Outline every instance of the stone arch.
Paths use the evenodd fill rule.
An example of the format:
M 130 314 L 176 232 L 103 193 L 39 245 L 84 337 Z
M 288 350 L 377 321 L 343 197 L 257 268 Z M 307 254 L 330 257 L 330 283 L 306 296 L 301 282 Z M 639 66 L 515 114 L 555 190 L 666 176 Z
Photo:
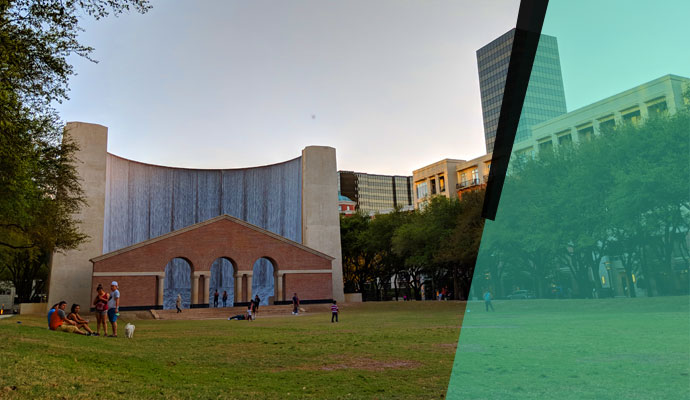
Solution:
M 222 299 L 224 290 L 226 291 L 228 296 L 226 307 L 234 307 L 235 291 L 235 280 L 238 269 L 237 264 L 232 258 L 226 256 L 222 256 L 215 259 L 211 265 L 210 270 L 210 277 L 209 290 L 206 294 L 208 297 L 209 307 L 214 307 L 214 293 L 217 289 L 219 293 L 219 300 L 218 307 L 224 307 Z
M 193 263 L 186 257 L 178 256 L 173 258 L 164 266 L 165 282 L 163 293 L 163 309 L 176 309 L 176 303 L 177 295 L 180 294 L 182 298 L 182 308 L 190 308 L 192 303 L 192 277 L 194 269 Z
M 256 259 L 252 267 L 252 298 L 258 294 L 261 300 L 260 305 L 269 305 L 269 298 L 273 296 L 273 300 L 278 300 L 277 296 L 278 276 L 278 264 L 274 258 L 269 256 L 264 255 Z

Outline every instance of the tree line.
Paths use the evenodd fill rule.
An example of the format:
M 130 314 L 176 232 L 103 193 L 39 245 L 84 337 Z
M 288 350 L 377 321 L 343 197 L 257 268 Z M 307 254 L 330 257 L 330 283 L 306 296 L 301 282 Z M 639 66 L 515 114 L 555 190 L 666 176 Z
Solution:
M 496 221 L 487 223 L 477 268 L 476 290 L 491 290 L 496 298 L 506 296 L 516 289 L 532 290 L 537 297 L 590 297 L 679 295 L 688 293 L 690 206 L 690 114 L 686 108 L 672 115 L 665 112 L 636 124 L 628 123 L 604 131 L 591 140 L 568 146 L 561 146 L 555 151 L 540 151 L 538 158 L 511 159 L 511 171 L 505 181 Z M 690 98 L 686 90 L 686 105 Z
M 421 300 L 423 286 L 426 298 L 433 298 L 437 292 L 445 289 L 452 299 L 466 299 L 469 291 L 483 225 L 481 214 L 484 190 L 464 193 L 460 200 L 439 196 L 432 198 L 423 210 L 407 211 L 396 210 L 388 214 L 378 214 L 372 217 L 359 213 L 349 216 L 341 215 L 340 223 L 345 291 L 362 293 L 364 300 L 386 300 L 405 297 Z

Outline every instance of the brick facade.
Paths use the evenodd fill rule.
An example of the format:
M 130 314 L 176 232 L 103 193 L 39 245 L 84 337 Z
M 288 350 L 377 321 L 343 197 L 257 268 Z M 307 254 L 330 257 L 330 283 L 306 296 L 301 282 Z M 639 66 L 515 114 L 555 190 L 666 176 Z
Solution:
M 204 286 L 209 277 L 212 263 L 218 258 L 224 257 L 232 261 L 236 281 L 241 289 L 235 291 L 235 302 L 246 301 L 248 284 L 256 260 L 263 257 L 268 258 L 274 266 L 274 288 L 276 301 L 289 300 L 296 291 L 302 300 L 326 300 L 332 298 L 332 262 L 334 258 L 233 217 L 224 215 L 98 257 L 93 259 L 92 294 L 99 283 L 107 287 L 112 280 L 118 281 L 122 295 L 122 307 L 160 306 L 161 287 L 166 265 L 174 258 L 184 258 L 191 265 L 192 285 L 197 284 L 197 298 L 192 300 L 193 304 L 205 303 Z

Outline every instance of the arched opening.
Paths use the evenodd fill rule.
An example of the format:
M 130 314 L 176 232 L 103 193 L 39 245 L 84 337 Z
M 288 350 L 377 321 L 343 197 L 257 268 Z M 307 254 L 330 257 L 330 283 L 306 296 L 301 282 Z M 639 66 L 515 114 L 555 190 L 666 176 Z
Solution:
M 259 305 L 269 305 L 269 299 L 275 296 L 275 282 L 274 273 L 277 269 L 274 261 L 266 257 L 261 257 L 254 264 L 252 274 L 252 298 L 254 298 L 257 294 L 261 300 Z
M 234 286 L 235 284 L 234 273 L 236 269 L 235 264 L 230 258 L 222 257 L 215 260 L 212 265 L 210 270 L 209 301 L 209 307 L 216 307 L 214 300 L 214 295 L 217 289 L 219 295 L 217 307 L 233 307 L 234 303 Z M 223 302 L 224 295 L 224 291 L 227 295 L 227 301 Z
M 190 308 L 192 294 L 191 281 L 192 267 L 190 262 L 183 258 L 178 257 L 171 260 L 165 267 L 165 279 L 163 309 L 175 309 L 178 293 L 182 299 L 181 308 Z

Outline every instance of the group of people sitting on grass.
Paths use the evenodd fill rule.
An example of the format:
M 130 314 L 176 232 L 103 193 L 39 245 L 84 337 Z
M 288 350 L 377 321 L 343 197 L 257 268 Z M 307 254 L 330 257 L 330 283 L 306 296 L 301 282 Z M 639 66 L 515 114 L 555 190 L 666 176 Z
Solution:
M 93 303 L 96 315 L 97 330 L 95 333 L 89 326 L 89 320 L 83 318 L 80 314 L 81 308 L 79 304 L 72 304 L 70 314 L 65 314 L 65 310 L 67 306 L 67 301 L 62 301 L 52 306 L 47 315 L 48 325 L 50 330 L 60 331 L 89 336 L 100 336 L 101 326 L 103 329 L 103 336 L 113 337 L 117 337 L 117 321 L 119 314 L 120 293 L 118 289 L 118 283 L 114 280 L 111 284 L 111 292 L 108 293 L 104 290 L 103 286 L 99 284 L 97 288 L 97 294 Z M 107 335 L 107 328 L 106 317 L 111 325 L 111 334 Z

